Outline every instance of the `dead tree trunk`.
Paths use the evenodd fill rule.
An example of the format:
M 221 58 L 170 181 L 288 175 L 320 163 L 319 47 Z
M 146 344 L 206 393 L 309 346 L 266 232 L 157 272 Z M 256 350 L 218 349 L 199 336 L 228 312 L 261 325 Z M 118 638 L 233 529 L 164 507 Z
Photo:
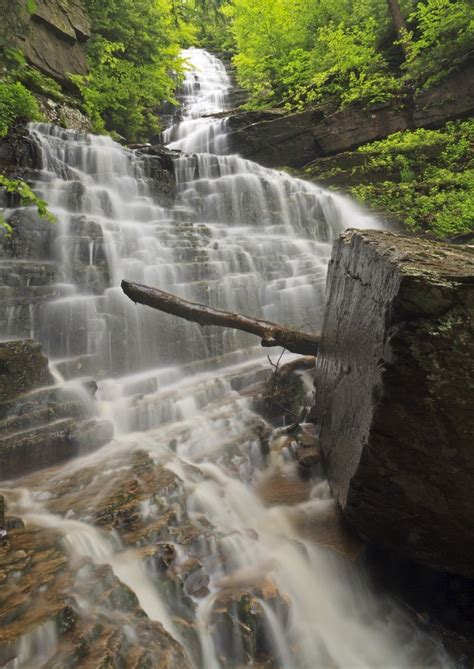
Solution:
M 271 322 L 215 308 L 189 301 L 161 290 L 140 284 L 122 281 L 122 291 L 133 301 L 205 326 L 216 325 L 244 331 L 260 337 L 262 346 L 268 347 L 277 346 L 282 347 L 293 353 L 313 356 L 317 354 L 320 339 L 319 335 L 312 335 Z

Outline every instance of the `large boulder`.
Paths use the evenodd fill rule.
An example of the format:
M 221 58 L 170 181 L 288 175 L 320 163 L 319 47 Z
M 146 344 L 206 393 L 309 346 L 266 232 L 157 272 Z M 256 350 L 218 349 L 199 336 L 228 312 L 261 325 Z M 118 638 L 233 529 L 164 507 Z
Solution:
M 350 230 L 343 234 L 334 247 L 328 275 L 327 302 L 320 352 L 316 366 L 316 402 L 314 413 L 320 432 L 321 445 L 326 458 L 330 485 L 345 515 L 363 538 L 434 568 L 474 578 L 474 411 L 473 327 L 474 289 L 474 255 L 470 247 L 453 246 L 385 232 Z

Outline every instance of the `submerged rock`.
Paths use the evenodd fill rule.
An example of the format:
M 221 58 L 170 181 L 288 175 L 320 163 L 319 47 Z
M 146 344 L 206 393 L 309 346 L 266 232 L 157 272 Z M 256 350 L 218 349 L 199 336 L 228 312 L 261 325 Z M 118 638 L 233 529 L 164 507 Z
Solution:
M 272 642 L 271 624 L 269 617 L 276 620 L 283 630 L 288 623 L 289 605 L 272 581 L 267 580 L 248 588 L 231 588 L 220 591 L 215 598 L 210 620 L 211 630 L 218 657 L 223 667 L 254 666 L 255 662 L 267 662 L 271 663 L 275 661 L 275 649 Z
M 473 577 L 474 524 L 473 389 L 474 385 L 472 312 L 474 301 L 474 256 L 467 247 L 445 245 L 378 231 L 351 231 L 344 233 L 334 247 L 328 278 L 327 304 L 320 351 L 316 366 L 316 403 L 314 411 L 320 430 L 321 445 L 326 458 L 330 483 L 344 513 L 362 537 L 432 567 Z
M 123 667 L 127 669 L 146 667 L 161 669 L 189 669 L 190 665 L 185 651 L 158 622 L 151 621 L 140 607 L 137 597 L 125 584 L 118 579 L 108 565 L 95 565 L 87 559 L 72 567 L 63 542 L 54 530 L 29 528 L 11 530 L 7 541 L 0 545 L 0 581 L 2 585 L 2 597 L 0 601 L 0 663 L 19 662 L 20 666 L 45 666 L 64 669 L 75 667 Z

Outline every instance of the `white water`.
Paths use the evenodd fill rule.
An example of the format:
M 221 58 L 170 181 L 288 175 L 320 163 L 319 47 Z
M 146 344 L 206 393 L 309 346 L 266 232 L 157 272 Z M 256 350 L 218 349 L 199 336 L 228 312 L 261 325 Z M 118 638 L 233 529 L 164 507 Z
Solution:
M 225 118 L 212 118 L 211 114 L 217 114 L 230 109 L 229 96 L 232 89 L 232 83 L 223 64 L 213 55 L 201 49 L 190 48 L 183 51 L 183 56 L 189 68 L 182 86 L 182 121 L 163 132 L 163 141 L 172 148 L 192 153 L 202 152 L 219 154 L 224 152 L 225 146 L 225 132 L 226 122 Z
M 184 155 L 174 160 L 178 192 L 176 207 L 157 204 L 146 178 L 146 162 L 107 138 L 86 136 L 38 124 L 31 131 L 42 151 L 45 168 L 38 187 L 58 218 L 55 251 L 61 269 L 58 284 L 62 296 L 34 309 L 33 333 L 52 360 L 90 359 L 100 380 L 100 413 L 114 422 L 117 439 L 97 453 L 63 466 L 51 481 L 57 481 L 86 465 L 109 471 L 119 456 L 141 447 L 181 477 L 188 494 L 188 512 L 192 518 L 205 517 L 217 531 L 213 540 L 202 546 L 202 563 L 211 577 L 210 594 L 198 602 L 197 621 L 203 658 L 201 669 L 219 669 L 223 666 L 208 624 L 218 592 L 233 583 L 250 589 L 268 577 L 291 604 L 288 622 L 265 602 L 260 602 L 268 637 L 282 669 L 444 666 L 445 661 L 391 603 L 377 600 L 356 568 L 300 536 L 293 519 L 301 512 L 317 515 L 328 508 L 327 487 L 316 481 L 307 503 L 266 507 L 258 496 L 259 468 L 264 465 L 257 441 L 248 429 L 255 417 L 248 401 L 231 388 L 232 378 L 269 365 L 251 336 L 213 328 L 208 330 L 130 303 L 118 288 L 122 278 L 155 285 L 188 298 L 312 330 L 321 326 L 326 269 L 333 239 L 346 227 L 378 227 L 378 223 L 345 199 L 314 186 L 233 156 Z M 35 525 L 58 528 L 73 559 L 81 554 L 111 564 L 116 574 L 135 591 L 144 610 L 174 634 L 171 615 L 134 551 L 124 552 L 119 540 L 85 523 L 51 515 L 35 495 L 8 493 L 11 510 Z M 172 145 L 189 151 L 218 149 L 226 123 L 199 117 L 225 108 L 230 83 L 221 63 L 207 53 L 194 49 L 186 53 L 193 67 L 186 80 L 184 122 L 167 133 Z M 14 669 L 31 666 L 31 652 L 22 649 Z M 292 476 L 292 467 L 277 457 L 273 466 Z M 186 463 L 200 467 L 204 478 L 196 480 Z M 77 260 L 87 254 L 86 270 L 78 274 Z M 99 269 L 106 260 L 108 277 Z

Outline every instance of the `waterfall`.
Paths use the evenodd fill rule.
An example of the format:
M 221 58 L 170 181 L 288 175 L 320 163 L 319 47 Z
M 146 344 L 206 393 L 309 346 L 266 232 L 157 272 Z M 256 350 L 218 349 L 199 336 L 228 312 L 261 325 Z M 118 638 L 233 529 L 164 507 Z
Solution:
M 56 528 L 71 562 L 79 557 L 110 564 L 116 575 L 134 591 L 143 610 L 185 645 L 196 669 L 248 666 L 255 661 L 255 649 L 246 636 L 250 623 L 241 619 L 244 601 L 263 662 L 272 657 L 282 669 L 449 666 L 444 656 L 393 603 L 377 599 L 358 567 L 320 547 L 300 533 L 294 519 L 301 512 L 321 516 L 332 503 L 321 479 L 309 483 L 307 499 L 295 505 L 265 504 L 259 492 L 265 465 L 255 428 L 269 429 L 245 395 L 239 394 L 235 380 L 246 375 L 263 378 L 270 368 L 260 346 L 251 335 L 200 326 L 132 304 L 120 291 L 121 279 L 150 284 L 192 300 L 314 331 L 321 327 L 326 273 L 332 241 L 346 227 L 379 227 L 378 222 L 346 198 L 235 156 L 218 155 L 225 143 L 226 119 L 206 116 L 226 111 L 232 85 L 225 68 L 217 58 L 198 48 L 184 52 L 190 65 L 182 91 L 182 120 L 164 133 L 170 148 L 187 152 L 174 155 L 175 201 L 157 194 L 150 173 L 150 157 L 124 148 L 109 138 L 81 134 L 43 124 L 31 125 L 31 134 L 41 152 L 43 168 L 35 187 L 57 218 L 44 260 L 57 268 L 50 298 L 35 302 L 30 315 L 31 334 L 40 341 L 60 379 L 72 366 L 99 380 L 98 412 L 115 424 L 115 439 L 100 450 L 30 479 L 27 495 L 11 485 L 4 486 L 10 511 L 36 527 Z M 169 512 L 167 550 L 176 551 L 176 570 L 197 559 L 208 578 L 185 601 L 191 600 L 199 652 L 175 626 L 172 619 L 182 617 L 182 603 L 175 607 L 158 584 L 163 577 L 142 562 L 165 540 L 121 539 L 121 524 L 115 535 L 94 526 L 91 520 L 108 492 L 128 475 L 126 493 L 144 489 L 155 472 L 160 470 L 166 495 L 154 491 L 132 511 L 134 522 L 155 524 Z M 28 638 L 37 646 L 37 636 L 24 637 L 14 667 L 32 667 Z M 291 480 L 294 463 L 277 455 L 273 466 Z M 48 627 L 48 644 L 42 655 L 52 656 L 57 637 Z M 200 535 L 189 540 L 180 524 L 200 528 Z M 6 337 L 18 334 L 12 317 Z M 136 630 L 127 635 L 128 642 L 139 644 Z M 95 490 L 95 498 L 83 500 L 87 490 Z M 68 502 L 54 497 L 60 489 Z M 105 528 L 108 515 L 99 516 Z
M 225 137 L 226 119 L 211 116 L 230 109 L 230 94 L 232 90 L 232 82 L 222 62 L 216 57 L 202 49 L 188 48 L 181 53 L 188 66 L 180 97 L 182 105 L 182 111 L 181 122 L 167 129 L 163 134 L 163 141 L 172 148 L 193 153 L 203 152 L 210 153 L 223 153 L 225 148 Z

